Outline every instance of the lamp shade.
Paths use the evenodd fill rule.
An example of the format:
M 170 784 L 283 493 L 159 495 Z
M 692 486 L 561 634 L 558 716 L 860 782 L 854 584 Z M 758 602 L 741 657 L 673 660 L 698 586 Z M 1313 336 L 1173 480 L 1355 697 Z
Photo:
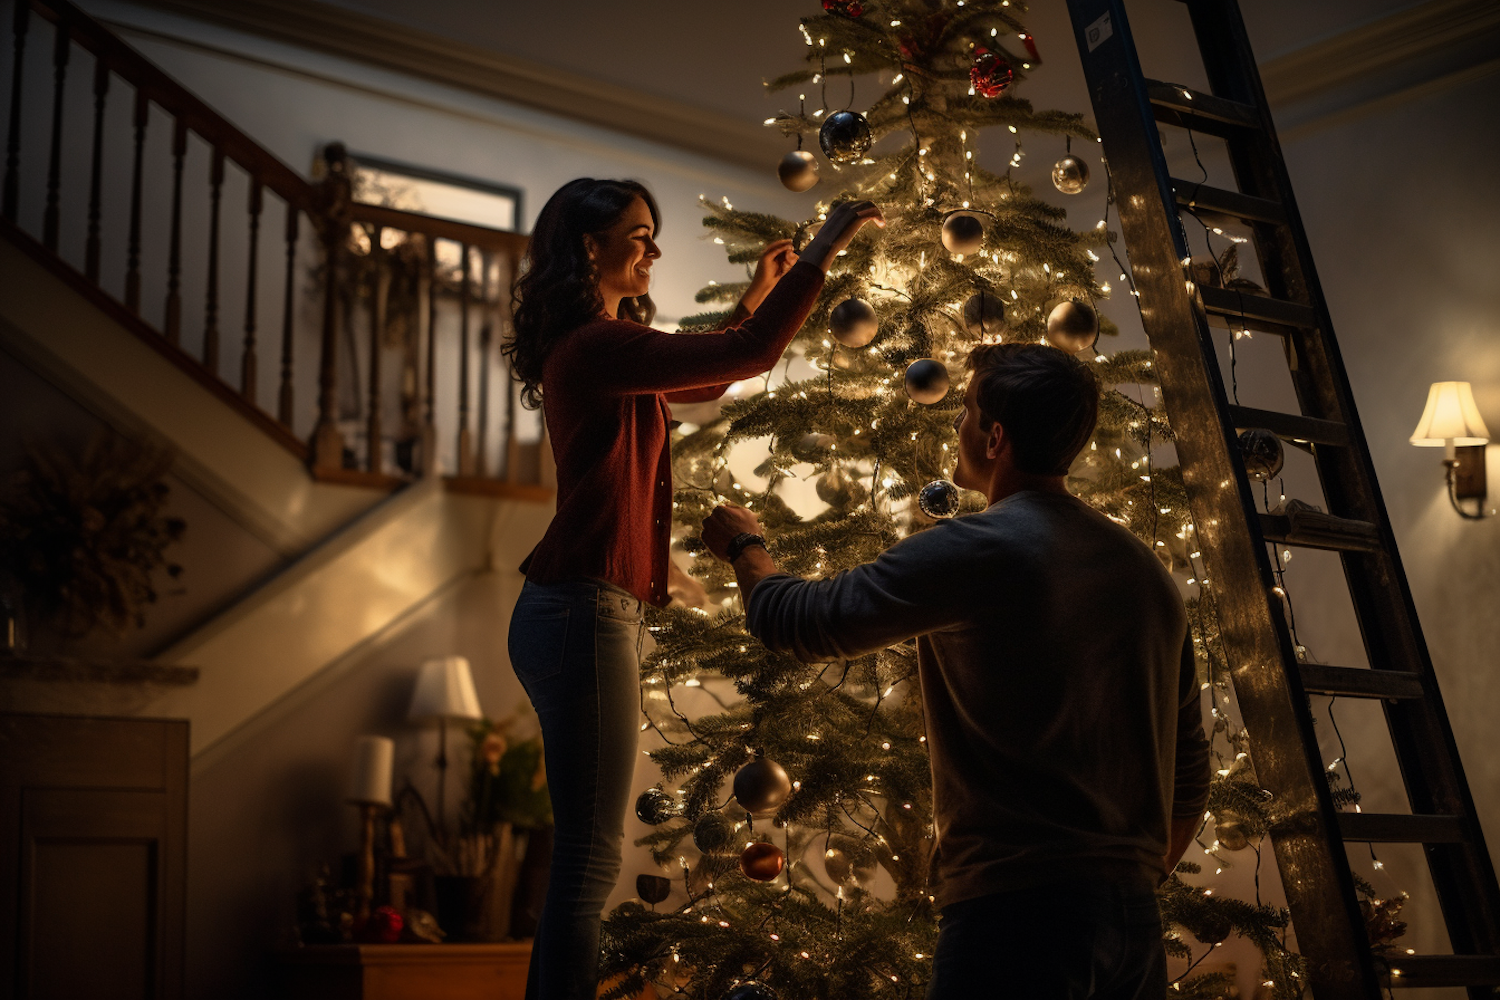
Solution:
M 1428 447 L 1443 447 L 1450 443 L 1458 447 L 1487 445 L 1490 436 L 1474 402 L 1470 382 L 1449 381 L 1432 383 L 1426 406 L 1416 429 L 1409 440 L 1414 445 Z
M 459 719 L 478 720 L 482 716 L 468 661 L 463 656 L 449 656 L 426 661 L 421 666 L 408 714 L 412 722 L 445 719 Z
M 359 737 L 356 743 L 353 769 L 347 797 L 352 802 L 390 806 L 391 802 L 392 771 L 394 744 L 390 738 L 370 735 Z

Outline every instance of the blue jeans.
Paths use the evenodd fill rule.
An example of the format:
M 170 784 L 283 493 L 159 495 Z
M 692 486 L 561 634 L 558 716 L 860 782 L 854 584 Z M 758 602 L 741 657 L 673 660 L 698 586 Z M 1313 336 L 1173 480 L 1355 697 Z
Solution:
M 1143 872 L 1139 878 L 1061 881 L 1031 889 L 998 893 L 944 907 L 926 1000 L 1160 1000 L 1166 992 L 1166 963 L 1159 912 L 1152 880 Z
M 543 735 L 546 773 L 556 826 L 547 893 L 531 956 L 525 1000 L 592 1000 L 596 997 L 601 913 L 620 873 L 625 814 L 634 776 L 640 709 L 639 653 L 642 636 L 642 603 L 622 589 L 600 581 L 580 580 L 545 586 L 526 581 L 512 616 L 508 644 L 511 662 L 538 715 Z

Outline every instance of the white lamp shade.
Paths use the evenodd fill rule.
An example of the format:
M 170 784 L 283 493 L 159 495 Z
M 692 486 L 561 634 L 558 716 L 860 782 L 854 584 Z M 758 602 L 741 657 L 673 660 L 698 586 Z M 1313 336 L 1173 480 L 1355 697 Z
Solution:
M 390 806 L 391 802 L 392 769 L 394 746 L 393 740 L 379 736 L 360 736 L 356 743 L 353 771 L 347 797 L 352 802 Z
M 1414 445 L 1428 447 L 1443 447 L 1450 443 L 1456 446 L 1475 446 L 1488 444 L 1490 434 L 1475 404 L 1470 383 L 1461 381 L 1432 383 L 1424 412 L 1409 441 Z
M 449 656 L 428 660 L 421 666 L 408 714 L 412 721 L 448 719 L 478 720 L 482 715 L 468 661 L 463 656 Z

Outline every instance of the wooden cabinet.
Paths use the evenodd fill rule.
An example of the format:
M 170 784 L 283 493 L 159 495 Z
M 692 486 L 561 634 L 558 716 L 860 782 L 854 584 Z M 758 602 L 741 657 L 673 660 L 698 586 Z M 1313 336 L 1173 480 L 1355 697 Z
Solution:
M 15 972 L 0 979 L 0 1000 L 107 997 L 117 1000 L 179 1000 L 183 995 L 188 723 L 176 720 L 95 718 L 0 713 L 0 968 Z
M 529 941 L 486 944 L 327 945 L 303 947 L 283 954 L 287 1000 L 524 1000 L 530 953 Z

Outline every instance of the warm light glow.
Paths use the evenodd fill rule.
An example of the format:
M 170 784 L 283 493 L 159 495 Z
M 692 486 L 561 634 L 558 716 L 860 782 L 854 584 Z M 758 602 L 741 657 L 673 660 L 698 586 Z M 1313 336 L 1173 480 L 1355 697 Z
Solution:
M 1409 441 L 1414 445 L 1423 447 L 1466 446 L 1486 445 L 1490 438 L 1489 432 L 1475 404 L 1470 383 L 1458 381 L 1432 383 L 1424 412 Z

